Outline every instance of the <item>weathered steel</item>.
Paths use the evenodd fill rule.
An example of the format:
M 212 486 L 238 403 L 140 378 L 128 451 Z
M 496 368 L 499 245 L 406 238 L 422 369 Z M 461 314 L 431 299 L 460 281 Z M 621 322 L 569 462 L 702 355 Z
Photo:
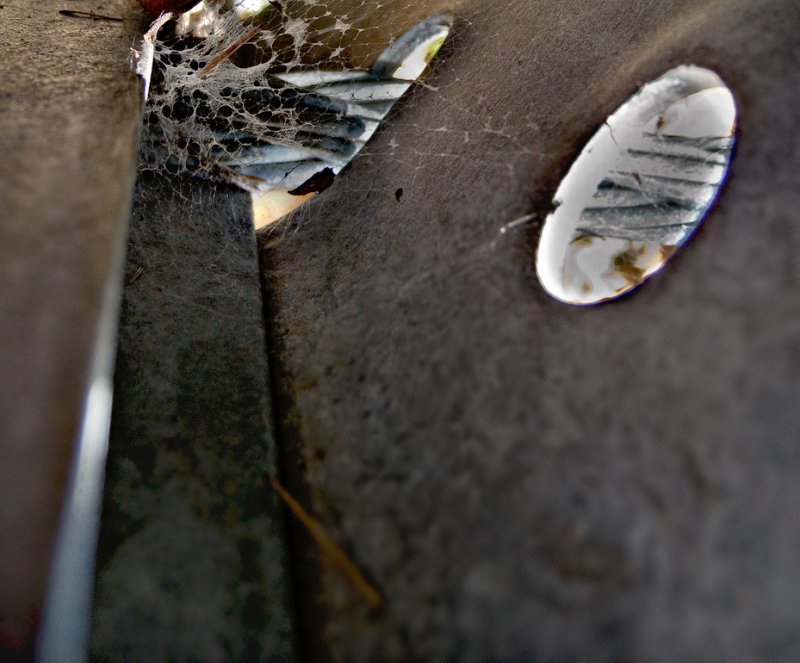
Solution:
M 131 224 L 126 285 L 123 299 L 106 491 L 98 557 L 98 577 L 92 648 L 94 661 L 294 661 L 290 600 L 285 569 L 287 553 L 280 507 L 266 479 L 275 472 L 276 449 L 271 433 L 268 378 L 256 245 L 248 194 L 201 180 L 145 174 L 138 181 Z
M 70 462 L 76 446 L 90 382 L 110 378 L 117 307 L 114 289 L 121 275 L 121 258 L 134 172 L 140 108 L 140 86 L 128 67 L 129 50 L 139 29 L 140 16 L 127 1 L 117 0 L 104 3 L 103 13 L 126 18 L 125 22 L 87 20 L 60 15 L 65 3 L 53 1 L 3 0 L 0 4 L 0 288 L 0 566 L 0 656 L 4 661 L 31 658 Z M 91 561 L 91 541 L 83 541 Z
M 800 387 L 798 305 L 800 257 L 797 109 L 800 80 L 795 34 L 800 17 L 794 0 L 642 3 L 637 1 L 492 3 L 475 0 L 456 12 L 453 49 L 371 144 L 373 156 L 356 159 L 331 187 L 297 214 L 296 229 L 263 235 L 262 252 L 269 303 L 282 454 L 290 489 L 317 513 L 386 595 L 386 610 L 375 615 L 321 559 L 303 533 L 297 531 L 300 630 L 314 660 L 680 661 L 795 661 L 800 659 L 800 494 L 797 490 Z M 632 296 L 601 308 L 575 309 L 551 300 L 535 282 L 532 255 L 537 233 L 520 228 L 498 235 L 501 225 L 533 211 L 545 215 L 563 172 L 603 120 L 645 82 L 684 62 L 712 68 L 732 87 L 740 112 L 740 138 L 729 179 L 694 244 L 671 267 Z

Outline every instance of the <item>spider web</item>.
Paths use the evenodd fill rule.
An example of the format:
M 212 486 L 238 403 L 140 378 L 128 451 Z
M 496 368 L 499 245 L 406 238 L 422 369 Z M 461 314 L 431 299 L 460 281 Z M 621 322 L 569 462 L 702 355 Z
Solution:
M 369 158 L 371 135 L 393 124 L 399 132 L 390 142 L 391 158 L 406 160 L 421 156 L 402 149 L 402 104 L 415 94 L 434 94 L 460 117 L 459 128 L 429 127 L 430 132 L 454 131 L 453 146 L 468 142 L 473 131 L 489 131 L 506 139 L 505 149 L 517 147 L 510 132 L 489 126 L 470 109 L 454 104 L 446 90 L 428 83 L 428 62 L 436 70 L 446 68 L 458 42 L 458 29 L 470 19 L 458 13 L 459 3 L 332 0 L 231 0 L 203 3 L 161 28 L 154 46 L 154 60 L 145 117 L 140 170 L 230 182 L 252 193 L 257 228 L 280 218 L 314 194 L 331 185 L 335 176 L 354 158 Z M 459 158 L 456 150 L 440 157 Z M 497 164 L 504 161 L 503 151 L 498 153 Z

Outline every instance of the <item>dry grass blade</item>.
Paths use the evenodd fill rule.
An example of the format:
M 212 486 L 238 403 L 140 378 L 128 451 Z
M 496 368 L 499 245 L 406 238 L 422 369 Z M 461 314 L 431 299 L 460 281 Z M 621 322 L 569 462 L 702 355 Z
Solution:
M 128 280 L 127 285 L 131 285 L 137 281 L 141 276 L 144 272 L 145 267 L 139 266 Z
M 204 79 L 220 64 L 236 52 L 240 48 L 261 32 L 263 26 L 259 25 L 252 28 L 233 43 L 222 51 L 209 62 L 198 74 L 200 79 Z
M 366 579 L 360 571 L 335 542 L 331 540 L 320 523 L 307 512 L 286 490 L 278 481 L 270 476 L 269 481 L 272 487 L 294 515 L 301 523 L 339 571 L 340 571 L 356 590 L 374 608 L 380 607 L 383 603 L 383 597 Z

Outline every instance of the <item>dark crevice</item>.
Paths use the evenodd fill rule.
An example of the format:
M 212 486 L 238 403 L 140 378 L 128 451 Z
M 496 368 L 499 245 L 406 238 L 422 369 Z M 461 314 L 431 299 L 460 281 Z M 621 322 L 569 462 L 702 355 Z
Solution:
M 272 435 L 277 451 L 277 472 L 279 480 L 301 504 L 311 505 L 312 493 L 306 478 L 305 463 L 302 452 L 302 436 L 292 423 L 293 398 L 285 385 L 293 383 L 285 374 L 285 368 L 281 358 L 284 354 L 283 343 L 276 324 L 276 306 L 272 297 L 270 252 L 264 232 L 257 235 L 263 310 L 264 329 L 266 340 L 269 395 L 271 399 Z M 307 531 L 284 510 L 286 519 L 288 562 L 293 600 L 292 612 L 294 617 L 297 661 L 301 663 L 330 659 L 330 653 L 323 634 L 325 624 L 329 622 L 329 608 L 313 598 L 321 595 L 323 588 L 319 554 Z

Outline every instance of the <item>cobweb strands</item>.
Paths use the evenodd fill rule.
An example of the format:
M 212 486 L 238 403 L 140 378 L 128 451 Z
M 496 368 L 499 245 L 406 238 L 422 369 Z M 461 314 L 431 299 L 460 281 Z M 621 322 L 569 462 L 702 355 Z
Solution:
M 323 190 L 366 144 L 394 105 L 423 73 L 451 31 L 452 17 L 438 14 L 417 22 L 398 38 L 364 44 L 370 28 L 358 26 L 364 19 L 361 3 L 355 10 L 331 2 L 241 3 L 203 3 L 162 28 L 155 43 L 140 170 L 195 176 L 230 182 L 256 195 L 295 196 L 298 204 L 311 194 Z

